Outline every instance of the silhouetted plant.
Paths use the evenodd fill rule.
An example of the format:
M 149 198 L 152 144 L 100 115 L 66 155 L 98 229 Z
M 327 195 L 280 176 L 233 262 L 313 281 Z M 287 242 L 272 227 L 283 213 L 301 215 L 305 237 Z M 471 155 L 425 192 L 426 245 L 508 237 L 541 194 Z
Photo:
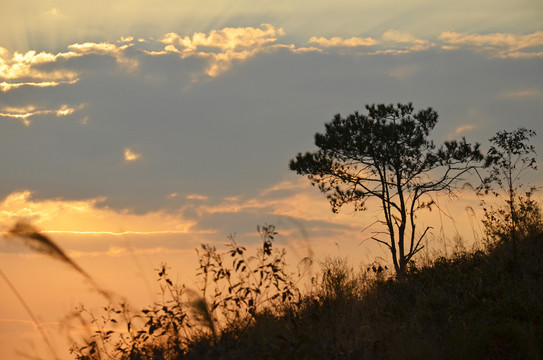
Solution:
M 371 238 L 390 249 L 395 271 L 400 278 L 404 275 L 412 258 L 423 248 L 421 242 L 430 227 L 417 231 L 416 220 L 416 211 L 433 206 L 432 193 L 441 192 L 452 193 L 458 180 L 468 172 L 482 166 L 483 156 L 479 150 L 479 144 L 471 145 L 464 138 L 460 141 L 447 141 L 438 149 L 428 136 L 437 123 L 438 113 L 431 108 L 416 112 L 410 103 L 394 105 L 366 105 L 367 115 L 355 113 L 343 118 L 338 113 L 331 122 L 325 124 L 326 132 L 315 134 L 315 143 L 320 150 L 297 155 L 290 163 L 290 169 L 304 175 L 326 195 L 335 213 L 345 204 L 353 204 L 355 212 L 364 210 L 368 199 L 377 197 L 381 206 L 385 231 L 376 234 L 384 234 L 389 238 L 385 241 L 377 235 Z
M 335 258 L 331 258 L 327 257 L 322 264 L 322 278 L 320 291 L 323 297 L 339 300 L 348 300 L 359 294 L 359 281 L 352 267 L 348 264 L 347 259 Z
M 186 291 L 184 287 L 174 284 L 169 278 L 166 265 L 162 265 L 157 271 L 163 300 L 134 314 L 126 303 L 104 306 L 102 315 L 96 316 L 82 306 L 78 308 L 75 317 L 79 318 L 82 323 L 93 329 L 93 333 L 83 340 L 83 345 L 72 345 L 72 352 L 77 360 L 103 359 L 176 359 L 183 355 L 187 344 L 194 338 L 201 334 L 194 320 L 188 316 L 187 311 L 190 307 L 185 299 Z
M 100 359 L 104 357 L 108 359 L 182 359 L 203 341 L 209 346 L 219 346 L 219 339 L 225 336 L 225 332 L 231 335 L 242 336 L 249 327 L 261 313 L 276 312 L 285 304 L 298 304 L 301 296 L 300 292 L 286 271 L 285 250 L 275 250 L 272 243 L 277 233 L 273 224 L 256 227 L 263 243 L 254 256 L 247 256 L 247 250 L 236 242 L 233 236 L 229 236 L 230 241 L 227 245 L 227 250 L 220 252 L 213 246 L 204 245 L 198 250 L 199 264 L 197 275 L 200 279 L 202 296 L 171 281 L 166 264 L 162 264 L 157 270 L 162 297 L 161 301 L 133 315 L 126 304 L 104 307 L 104 314 L 98 317 L 81 307 L 76 316 L 84 323 L 94 328 L 94 332 L 80 344 L 72 347 L 72 352 L 78 360 Z
M 484 208 L 485 214 L 484 223 L 488 240 L 495 240 L 504 241 L 506 233 L 513 245 L 513 257 L 516 262 L 516 243 L 518 238 L 529 235 L 530 231 L 537 231 L 537 226 L 541 227 L 541 214 L 539 206 L 531 199 L 531 195 L 535 191 L 535 187 L 522 184 L 521 177 L 527 170 L 537 170 L 534 147 L 529 144 L 529 139 L 537 134 L 533 131 L 523 128 L 512 131 L 499 131 L 490 141 L 492 145 L 488 151 L 487 164 L 489 168 L 489 176 L 485 179 L 484 186 L 485 192 L 491 192 L 497 197 L 504 197 L 505 206 Z
M 494 206 L 484 207 L 484 217 L 483 222 L 487 246 L 491 247 L 497 245 L 513 240 L 513 233 L 516 239 L 522 239 L 535 236 L 543 232 L 543 218 L 540 205 L 536 201 L 532 199 L 532 194 L 529 192 L 522 196 L 516 196 L 512 212 L 508 202 L 505 206 L 493 207 Z M 512 215 L 514 212 L 516 219 L 514 222 Z M 515 229 L 513 229 L 513 223 L 515 223 Z
M 217 316 L 216 320 L 224 322 L 228 325 L 240 324 L 242 320 L 248 322 L 253 318 L 257 312 L 267 307 L 273 307 L 278 304 L 286 302 L 296 302 L 300 297 L 300 292 L 286 271 L 285 250 L 275 251 L 272 243 L 276 234 L 274 225 L 264 225 L 257 228 L 262 241 L 262 248 L 258 249 L 256 255 L 248 257 L 246 248 L 236 243 L 234 236 L 229 236 L 228 251 L 221 253 L 217 252 L 216 248 L 202 244 L 202 254 L 199 253 L 200 267 L 198 274 L 203 280 L 202 291 L 205 299 L 207 294 L 211 297 L 210 312 Z

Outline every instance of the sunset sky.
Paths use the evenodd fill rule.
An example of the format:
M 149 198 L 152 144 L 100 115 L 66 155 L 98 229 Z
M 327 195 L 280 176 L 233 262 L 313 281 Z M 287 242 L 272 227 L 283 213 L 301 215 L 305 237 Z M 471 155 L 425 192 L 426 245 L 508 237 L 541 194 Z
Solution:
M 280 244 L 299 257 L 307 254 L 348 256 L 354 261 L 370 262 L 387 253 L 366 241 L 372 230 L 361 231 L 378 218 L 378 207 L 355 215 L 348 209 L 334 216 L 325 198 L 304 179 L 288 171 L 288 163 L 297 153 L 314 149 L 313 138 L 336 113 L 346 115 L 373 103 L 413 102 L 416 109 L 432 106 L 441 116 L 431 137 L 438 143 L 463 136 L 487 149 L 489 140 L 499 129 L 512 130 L 522 126 L 538 132 L 532 143 L 540 154 L 543 150 L 543 6 L 539 0 L 497 1 L 172 1 L 126 1 L 10 0 L 0 3 L 0 229 L 4 233 L 19 219 L 27 220 L 50 236 L 103 284 L 115 288 L 121 295 L 136 297 L 134 304 L 149 304 L 156 290 L 153 268 L 168 260 L 173 271 L 190 272 L 196 264 L 194 250 L 202 241 L 222 245 L 228 234 L 236 233 L 240 242 L 256 244 L 256 224 L 272 223 L 278 227 Z M 35 255 L 16 241 L 0 241 L 0 266 L 52 334 L 69 308 L 87 300 L 100 303 L 77 275 L 53 260 Z M 43 349 L 38 334 L 7 285 L 0 279 L 0 358 L 16 358 L 16 350 L 38 355 Z M 481 228 L 465 210 L 478 204 L 472 193 L 465 200 L 444 205 L 455 220 L 434 215 L 436 238 L 444 222 L 471 242 Z M 540 170 L 527 178 L 534 185 L 543 185 Z

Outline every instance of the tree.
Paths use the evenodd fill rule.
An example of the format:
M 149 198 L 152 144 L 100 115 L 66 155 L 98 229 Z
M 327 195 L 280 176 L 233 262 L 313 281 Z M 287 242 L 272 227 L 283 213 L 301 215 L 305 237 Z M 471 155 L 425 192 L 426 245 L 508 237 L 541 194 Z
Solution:
M 460 141 L 447 141 L 438 148 L 428 137 L 438 121 L 438 113 L 431 108 L 414 112 L 413 103 L 392 105 L 366 105 L 367 115 L 355 113 L 342 118 L 338 113 L 331 122 L 325 124 L 325 134 L 315 134 L 315 143 L 319 150 L 298 155 L 290 161 L 290 169 L 304 175 L 326 195 L 335 213 L 345 204 L 353 204 L 355 211 L 364 211 L 368 199 L 375 198 L 379 200 L 383 218 L 379 221 L 387 228 L 385 232 L 376 232 L 372 239 L 386 246 L 390 251 L 397 276 L 402 278 L 412 257 L 424 247 L 420 244 L 430 227 L 418 231 L 415 220 L 417 211 L 434 205 L 432 194 L 438 192 L 453 194 L 458 181 L 467 173 L 482 166 L 483 156 L 479 149 L 479 144 L 471 145 L 464 138 Z
M 506 208 L 490 209 L 485 208 L 485 218 L 483 222 L 488 236 L 497 240 L 504 241 L 506 233 L 511 240 L 513 245 L 513 256 L 516 261 L 516 240 L 519 235 L 528 237 L 530 232 L 541 228 L 541 213 L 538 205 L 531 198 L 535 187 L 527 187 L 519 181 L 523 175 L 528 169 L 537 170 L 534 146 L 528 144 L 529 139 L 537 134 L 533 131 L 525 128 L 519 128 L 513 131 L 500 131 L 489 140 L 492 145 L 488 151 L 487 164 L 489 168 L 489 175 L 485 180 L 485 192 L 491 191 L 497 197 L 505 194 Z

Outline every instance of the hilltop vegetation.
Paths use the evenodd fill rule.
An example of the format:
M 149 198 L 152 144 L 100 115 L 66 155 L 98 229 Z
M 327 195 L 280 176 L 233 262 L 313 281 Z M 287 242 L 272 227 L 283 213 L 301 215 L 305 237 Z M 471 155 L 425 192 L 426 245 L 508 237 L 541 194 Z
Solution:
M 233 241 L 224 253 L 206 246 L 200 255 L 203 286 L 208 291 L 206 300 L 171 282 L 164 266 L 158 272 L 163 285 L 164 301 L 131 316 L 127 307 L 110 308 L 103 321 L 95 321 L 96 333 L 74 349 L 75 359 L 402 359 L 539 359 L 543 351 L 543 234 L 534 232 L 516 243 L 516 262 L 512 256 L 511 242 L 506 241 L 490 242 L 484 250 L 458 253 L 449 258 L 440 257 L 423 267 L 412 266 L 404 279 L 398 280 L 387 274 L 387 270 L 377 264 L 357 271 L 342 259 L 327 259 L 322 264 L 322 270 L 311 291 L 302 295 L 284 267 L 284 252 L 273 248 L 274 227 L 261 228 L 263 246 L 254 257 L 246 256 L 246 250 Z
M 53 242 L 29 224 L 18 223 L 9 231 L 9 235 L 22 238 L 29 247 L 60 260 L 85 277 L 110 303 L 99 315 L 80 307 L 73 315 L 88 332 L 82 339 L 72 338 L 72 353 L 77 360 L 118 359 L 122 360 L 165 359 L 539 359 L 543 353 L 543 223 L 540 205 L 531 197 L 536 187 L 527 187 L 519 181 L 526 170 L 536 170 L 535 150 L 528 142 L 536 133 L 523 128 L 513 131 L 501 131 L 493 138 L 487 156 L 481 155 L 479 144 L 471 145 L 464 140 L 445 142 L 439 149 L 427 137 L 437 122 L 437 113 L 430 108 L 415 113 L 411 105 L 367 105 L 368 115 L 352 114 L 344 119 L 338 115 L 326 126 L 326 134 L 316 134 L 317 152 L 298 155 L 290 164 L 291 169 L 307 177 L 325 194 L 335 212 L 344 204 L 353 203 L 355 212 L 365 210 L 366 200 L 373 197 L 380 200 L 383 219 L 377 221 L 386 228 L 371 238 L 388 249 L 392 259 L 390 269 L 378 263 L 356 270 L 346 260 L 329 258 L 322 261 L 316 276 L 308 278 L 308 270 L 316 259 L 304 258 L 297 266 L 297 275 L 285 263 L 285 251 L 274 247 L 273 240 L 277 234 L 273 225 L 257 227 L 263 244 L 253 254 L 231 237 L 225 251 L 204 244 L 198 252 L 200 289 L 191 290 L 173 282 L 168 274 L 169 267 L 163 263 L 157 270 L 162 300 L 138 311 L 114 300 L 114 294 L 103 289 Z M 454 194 L 459 181 L 472 170 L 481 181 L 477 194 L 493 192 L 498 202 L 488 203 L 483 199 L 485 248 L 430 259 L 420 266 L 422 242 L 430 227 L 417 228 L 416 212 L 437 206 L 431 194 L 442 192 Z M 6 277 L 1 273 L 34 321 L 35 317 Z M 55 358 L 55 352 L 43 331 L 41 335 Z M 309 288 L 300 285 L 310 280 Z M 483 169 L 489 172 L 487 177 L 482 176 Z

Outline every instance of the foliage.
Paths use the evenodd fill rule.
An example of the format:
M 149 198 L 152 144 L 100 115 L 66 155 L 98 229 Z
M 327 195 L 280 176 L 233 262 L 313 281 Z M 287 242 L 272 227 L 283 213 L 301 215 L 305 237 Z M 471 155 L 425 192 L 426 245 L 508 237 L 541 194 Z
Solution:
M 315 134 L 315 143 L 320 150 L 297 155 L 290 163 L 290 169 L 304 175 L 326 195 L 335 213 L 345 204 L 353 204 L 355 211 L 365 210 L 367 199 L 376 198 L 380 202 L 387 240 L 383 240 L 378 233 L 372 238 L 390 249 L 395 270 L 398 276 L 403 276 L 412 257 L 422 249 L 421 241 L 430 227 L 418 231 L 415 220 L 417 211 L 433 206 L 432 194 L 438 192 L 453 193 L 457 181 L 468 172 L 482 166 L 483 157 L 477 144 L 472 146 L 463 139 L 459 141 L 446 141 L 439 149 L 428 137 L 437 123 L 438 115 L 431 107 L 414 113 L 414 106 L 410 103 L 394 105 L 368 105 L 366 115 L 356 112 L 343 119 L 338 113 L 331 122 L 325 124 L 326 132 Z
M 513 232 L 518 239 L 532 237 L 543 232 L 543 216 L 541 208 L 537 202 L 532 199 L 532 194 L 529 192 L 522 196 L 517 196 L 513 204 L 514 209 L 512 212 L 508 202 L 505 206 L 493 207 L 484 207 L 484 219 L 482 220 L 484 227 L 486 242 L 491 246 L 511 241 Z M 512 213 L 516 214 L 515 230 L 513 231 Z
M 403 282 L 381 275 L 377 264 L 357 271 L 342 259 L 328 259 L 322 262 L 321 280 L 316 283 L 314 290 L 302 298 L 300 306 L 278 314 L 274 318 L 266 317 L 251 324 L 249 336 L 240 339 L 220 358 L 253 359 L 375 359 L 479 359 L 483 358 L 502 359 L 538 359 L 543 349 L 543 331 L 540 324 L 543 319 L 543 305 L 540 300 L 543 295 L 543 239 L 541 235 L 519 241 L 519 253 L 525 261 L 512 268 L 504 246 L 495 246 L 487 251 L 461 252 L 447 258 L 441 256 L 426 267 L 413 270 Z
M 501 195 L 496 190 L 491 188 L 491 184 L 497 184 L 499 188 L 510 196 L 514 194 L 525 185 L 519 182 L 522 175 L 528 169 L 537 170 L 535 155 L 536 155 L 534 147 L 528 144 L 529 139 L 537 134 L 533 131 L 525 128 L 518 128 L 517 130 L 511 131 L 498 131 L 495 136 L 488 140 L 493 144 L 488 151 L 487 164 L 489 167 L 489 177 L 485 179 L 486 189 L 491 191 L 497 196 Z
M 301 294 L 286 272 L 285 251 L 273 251 L 272 242 L 277 234 L 273 225 L 266 225 L 258 228 L 262 242 L 262 248 L 257 252 L 256 256 L 246 257 L 246 248 L 237 244 L 233 236 L 229 237 L 230 241 L 227 245 L 228 249 L 225 253 L 218 253 L 215 247 L 203 245 L 201 255 L 199 252 L 200 266 L 198 274 L 203 282 L 202 289 L 203 297 L 211 296 L 210 312 L 220 311 L 215 320 L 219 320 L 229 327 L 239 323 L 242 318 L 249 322 L 264 305 L 268 307 L 287 302 L 296 302 Z M 227 259 L 231 259 L 231 263 L 226 264 Z
M 230 302 L 231 293 L 223 291 L 215 303 L 219 304 L 206 321 L 200 305 L 212 308 L 202 297 L 192 299 L 189 291 L 172 283 L 167 274 L 168 268 L 164 265 L 157 270 L 164 300 L 134 316 L 125 304 L 115 307 L 107 306 L 104 316 L 96 317 L 81 307 L 79 315 L 90 321 L 94 331 L 83 344 L 73 349 L 77 359 L 348 359 L 432 359 L 451 358 L 474 359 L 538 359 L 543 351 L 543 329 L 540 325 L 543 320 L 543 233 L 519 239 L 518 250 L 523 262 L 511 264 L 505 243 L 496 243 L 486 251 L 460 252 L 451 257 L 440 257 L 422 268 L 413 267 L 404 281 L 396 281 L 387 274 L 387 269 L 376 262 L 357 271 L 343 259 L 325 259 L 321 264 L 321 273 L 313 283 L 313 289 L 303 296 L 275 297 L 280 301 L 272 306 L 262 306 L 252 310 L 248 301 L 264 291 L 245 290 L 238 293 L 239 301 Z M 263 264 L 265 268 L 283 255 L 265 244 L 275 233 L 273 226 L 260 231 L 264 243 L 254 260 L 240 258 L 247 251 L 232 241 L 222 254 L 207 246 L 212 261 L 200 254 L 201 272 L 208 273 L 208 282 L 227 281 L 227 277 L 215 278 L 222 269 L 231 271 L 230 281 L 243 283 L 239 287 L 251 288 L 260 281 L 250 282 L 245 261 L 251 262 L 253 271 Z M 227 314 L 239 314 L 238 319 L 224 325 L 215 315 L 219 310 Z M 213 334 L 207 321 L 215 321 L 216 330 Z M 203 288 L 208 294 L 216 286 Z M 273 282 L 262 281 L 277 290 Z M 231 311 L 238 303 L 241 309 Z
M 278 336 L 263 343 L 253 339 L 247 339 L 237 347 L 249 348 L 258 346 L 262 350 L 260 358 L 285 359 L 477 359 L 485 358 L 500 359 L 538 359 L 543 349 L 543 331 L 540 324 L 543 319 L 543 305 L 539 299 L 543 294 L 543 239 L 541 235 L 519 241 L 519 253 L 525 261 L 512 268 L 504 247 L 498 245 L 487 251 L 462 252 L 448 258 L 440 257 L 427 267 L 416 269 L 402 282 L 378 276 L 378 267 L 356 272 L 342 260 L 324 261 L 322 272 L 323 279 L 312 293 L 304 297 L 300 307 L 277 318 L 273 327 L 267 320 L 265 326 L 267 331 Z M 251 332 L 258 333 L 260 323 L 256 322 Z
M 134 314 L 125 303 L 104 307 L 104 315 L 97 317 L 83 307 L 79 308 L 75 315 L 83 323 L 95 329 L 93 334 L 84 339 L 83 343 L 72 347 L 72 352 L 78 360 L 105 359 L 177 359 L 206 357 L 212 343 L 216 351 L 229 335 L 236 339 L 245 335 L 249 326 L 262 314 L 277 311 L 279 304 L 287 303 L 294 306 L 299 302 L 300 292 L 286 271 L 285 250 L 275 250 L 272 243 L 276 234 L 274 225 L 267 225 L 257 228 L 263 241 L 255 256 L 247 257 L 245 248 L 236 243 L 233 236 L 229 237 L 228 250 L 221 252 L 209 245 L 202 245 L 202 250 L 198 253 L 200 266 L 197 274 L 201 281 L 203 297 L 182 286 L 173 283 L 168 274 L 168 268 L 164 263 L 157 271 L 163 300 Z M 198 346 L 203 343 L 207 344 L 203 350 Z
M 512 131 L 499 131 L 490 141 L 492 145 L 488 151 L 487 164 L 489 168 L 489 175 L 484 182 L 484 188 L 486 192 L 490 191 L 497 197 L 504 197 L 506 205 L 498 208 L 485 208 L 485 218 L 483 222 L 488 240 L 495 240 L 502 241 L 507 238 L 512 239 L 513 249 L 513 255 L 516 261 L 516 241 L 518 237 L 527 236 L 531 232 L 541 228 L 541 214 L 540 209 L 535 202 L 530 199 L 535 187 L 527 187 L 521 183 L 521 177 L 528 170 L 536 170 L 535 149 L 528 142 L 530 138 L 536 135 L 534 131 L 522 128 Z

